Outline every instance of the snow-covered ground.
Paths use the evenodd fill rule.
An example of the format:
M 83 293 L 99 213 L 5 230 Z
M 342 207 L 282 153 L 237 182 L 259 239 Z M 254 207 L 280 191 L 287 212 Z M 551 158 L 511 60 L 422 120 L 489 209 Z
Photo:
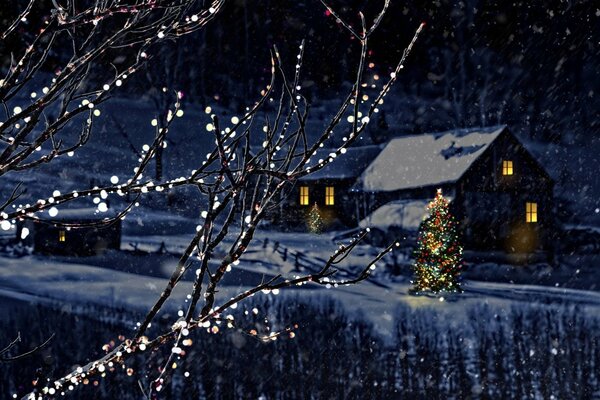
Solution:
M 186 244 L 186 236 L 127 236 L 123 242 L 126 249 L 132 243 L 145 250 L 156 250 L 164 241 L 168 255 L 142 255 L 129 251 L 107 253 L 103 257 L 77 258 L 30 256 L 18 258 L 0 258 L 0 296 L 28 301 L 76 304 L 90 304 L 142 312 L 150 307 L 165 287 L 167 279 L 177 260 L 176 256 Z M 523 304 L 576 304 L 596 316 L 600 311 L 600 292 L 555 287 L 467 280 L 463 283 L 464 293 L 442 296 L 415 296 L 408 293 L 411 285 L 408 277 L 391 275 L 380 266 L 369 280 L 356 285 L 328 289 L 317 285 L 306 285 L 283 290 L 281 296 L 291 294 L 317 303 L 327 297 L 338 300 L 351 315 L 360 315 L 372 323 L 382 335 L 391 337 L 395 312 L 399 305 L 407 305 L 412 308 L 433 308 L 457 321 L 464 320 L 471 305 L 486 304 L 508 310 Z M 329 253 L 337 247 L 328 237 L 308 234 L 276 234 L 272 232 L 261 232 L 240 263 L 226 277 L 218 294 L 218 303 L 222 303 L 250 286 L 275 275 L 292 276 L 320 266 Z M 341 273 L 349 273 L 360 268 L 373 256 L 375 249 L 362 245 L 351 255 Z M 177 287 L 166 307 L 165 312 L 173 312 L 185 306 L 185 298 L 191 287 L 191 276 Z M 302 255 L 299 263 L 296 256 L 298 252 Z M 275 296 L 261 293 L 257 296 Z
M 36 296 L 51 296 L 68 301 L 121 302 L 130 307 L 145 309 L 161 289 L 176 257 L 167 255 L 153 259 L 122 254 L 108 254 L 104 257 L 76 260 L 29 257 L 18 259 L 0 258 L 0 287 L 12 294 L 29 292 Z M 151 123 L 156 113 L 148 99 L 132 99 L 116 98 L 100 107 L 102 113 L 90 142 L 72 157 L 60 157 L 51 163 L 18 175 L 8 174 L 0 193 L 7 194 L 19 180 L 27 183 L 28 191 L 22 198 L 23 203 L 51 196 L 54 189 L 64 192 L 109 183 L 113 175 L 123 181 L 129 177 L 143 144 L 151 141 L 155 133 Z M 295 255 L 301 253 L 303 266 L 318 265 L 337 247 L 328 237 L 305 234 L 286 234 L 260 231 L 254 247 L 250 249 L 243 263 L 227 279 L 223 295 L 230 295 L 238 284 L 253 283 L 264 274 L 269 276 L 277 273 L 292 274 L 298 267 Z M 168 253 L 180 254 L 193 233 L 198 220 L 199 209 L 185 209 L 179 205 L 168 207 L 164 197 L 154 196 L 133 211 L 124 222 L 123 250 L 155 251 L 164 242 Z M 210 117 L 203 108 L 185 104 L 185 115 L 175 121 L 167 140 L 168 146 L 164 153 L 165 175 L 169 180 L 185 174 L 198 166 L 206 151 L 213 146 L 213 138 L 204 128 Z M 596 158 L 595 152 L 582 148 L 574 152 L 562 145 L 545 146 L 527 143 L 528 147 L 547 165 L 558 184 L 558 194 L 564 196 L 567 191 L 574 193 L 573 201 L 586 200 L 581 213 L 597 219 L 598 175 L 590 168 L 571 169 L 565 172 L 564 182 L 560 175 L 565 166 L 573 165 L 570 158 L 577 158 L 580 165 Z M 331 291 L 332 296 L 348 299 L 348 307 L 369 310 L 371 304 L 385 303 L 391 309 L 396 302 L 436 304 L 435 299 L 417 298 L 406 295 L 409 284 L 404 277 L 395 282 L 379 269 L 373 282 Z M 508 295 L 515 285 L 468 282 L 464 285 L 467 292 L 457 299 L 457 305 L 474 297 L 496 299 L 504 296 L 513 301 L 521 301 L 522 296 Z M 574 257 L 557 269 L 566 279 L 597 281 L 594 270 L 599 259 Z M 485 275 L 493 280 L 511 281 L 501 276 L 516 273 L 512 267 L 491 265 L 477 266 L 476 278 Z M 310 131 L 318 132 L 323 119 L 333 109 L 333 103 L 326 102 L 315 108 L 315 120 L 310 122 Z M 356 267 L 363 265 L 373 256 L 374 250 L 366 246 L 357 248 L 348 264 Z M 177 193 L 183 203 L 199 207 L 203 201 L 194 193 Z M 562 289 L 544 287 L 539 291 L 563 298 Z M 229 120 L 233 113 L 214 105 L 212 111 Z M 545 285 L 551 285 L 555 275 L 540 271 Z M 123 200 L 115 196 L 110 203 L 117 210 L 124 206 Z M 517 283 L 527 282 L 528 274 L 516 270 Z M 391 98 L 385 102 L 390 109 L 395 109 L 402 100 Z M 90 199 L 82 199 L 76 206 L 95 206 Z M 413 222 L 419 220 L 411 213 L 406 214 Z M 536 301 L 541 293 L 537 293 L 528 301 Z M 14 235 L 13 231 L 0 231 L 0 234 Z M 390 126 L 397 128 L 391 113 Z M 270 239 L 267 248 L 262 248 L 265 239 Z M 288 249 L 289 255 L 281 255 L 281 249 Z M 501 274 L 487 272 L 501 270 Z M 304 293 L 307 286 L 297 291 Z M 273 251 L 278 245 L 280 252 Z

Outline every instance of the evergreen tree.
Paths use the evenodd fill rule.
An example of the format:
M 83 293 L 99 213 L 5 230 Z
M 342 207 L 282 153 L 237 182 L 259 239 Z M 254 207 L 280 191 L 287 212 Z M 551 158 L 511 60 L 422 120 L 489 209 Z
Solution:
M 448 210 L 448 201 L 443 197 L 441 189 L 438 189 L 435 199 L 428 204 L 429 216 L 420 224 L 418 239 L 418 246 L 415 252 L 415 261 L 414 270 L 415 274 L 414 285 L 414 291 L 419 292 L 429 290 L 437 293 L 441 291 L 456 292 L 461 291 L 458 280 L 462 264 L 462 247 L 459 240 L 457 229 L 457 223 Z
M 324 225 L 323 218 L 322 218 L 318 207 L 316 203 L 315 203 L 309 212 L 307 224 L 310 232 L 318 234 L 322 233 Z

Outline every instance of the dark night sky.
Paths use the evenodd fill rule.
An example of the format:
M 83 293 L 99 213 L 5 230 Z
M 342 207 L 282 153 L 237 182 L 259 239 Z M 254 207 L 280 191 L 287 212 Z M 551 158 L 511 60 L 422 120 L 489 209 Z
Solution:
M 592 0 L 571 1 L 549 0 L 520 1 L 444 0 L 426 2 L 409 0 L 393 1 L 379 29 L 370 42 L 369 61 L 375 65 L 369 72 L 385 78 L 396 63 L 420 22 L 425 21 L 427 26 L 412 55 L 394 93 L 405 105 L 405 114 L 391 116 L 391 123 L 405 132 L 418 132 L 468 126 L 506 123 L 517 126 L 533 138 L 545 140 L 583 140 L 582 134 L 598 131 L 599 45 L 600 11 Z M 206 29 L 169 45 L 154 49 L 155 59 L 151 74 L 138 76 L 138 85 L 127 90 L 138 92 L 176 80 L 194 102 L 208 104 L 217 94 L 226 107 L 240 108 L 262 88 L 269 77 L 269 47 L 277 44 L 289 70 L 293 71 L 297 46 L 303 38 L 307 40 L 303 85 L 306 95 L 322 99 L 338 95 L 352 76 L 358 57 L 358 45 L 325 9 L 319 1 L 267 0 L 255 1 L 231 0 Z M 369 24 L 384 2 L 369 0 L 348 1 L 332 1 L 331 5 L 356 27 L 359 22 L 357 11 L 363 11 Z M 0 52 L 5 64 L 22 43 L 6 42 Z M 165 60 L 179 59 L 178 72 L 166 67 Z M 66 56 L 58 52 L 51 55 L 47 68 Z M 21 38 L 26 39 L 35 23 L 24 26 Z M 15 9 L 1 7 L 0 17 L 11 15 Z

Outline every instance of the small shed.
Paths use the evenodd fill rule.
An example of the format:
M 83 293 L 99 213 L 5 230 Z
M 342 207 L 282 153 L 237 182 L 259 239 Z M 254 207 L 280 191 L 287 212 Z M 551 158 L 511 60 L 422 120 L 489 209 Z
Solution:
M 95 209 L 85 208 L 83 209 L 68 209 L 62 210 L 54 217 L 44 216 L 44 218 L 23 221 L 18 225 L 17 237 L 33 247 L 35 253 L 69 256 L 88 256 L 100 254 L 109 249 L 120 250 L 121 236 L 121 219 L 114 212 L 100 213 Z M 28 235 L 24 234 L 23 229 L 28 229 Z

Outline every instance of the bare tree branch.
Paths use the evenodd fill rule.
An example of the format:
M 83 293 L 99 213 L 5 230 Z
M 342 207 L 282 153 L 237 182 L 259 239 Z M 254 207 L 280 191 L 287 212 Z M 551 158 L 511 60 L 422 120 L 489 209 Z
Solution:
M 293 78 L 289 81 L 276 46 L 271 50 L 271 79 L 256 102 L 241 116 L 224 129 L 219 118 L 212 114 L 209 129 L 214 137 L 215 145 L 198 164 L 195 169 L 174 180 L 142 180 L 148 166 L 167 137 L 171 121 L 181 106 L 179 97 L 173 109 L 168 109 L 165 125 L 158 127 L 153 143 L 142 150 L 140 160 L 131 177 L 123 184 L 72 192 L 39 200 L 33 204 L 18 207 L 13 213 L 0 213 L 0 221 L 39 217 L 35 214 L 84 196 L 103 194 L 104 196 L 134 194 L 142 196 L 150 192 L 159 192 L 185 186 L 197 188 L 204 196 L 206 204 L 201 213 L 203 221 L 186 247 L 163 290 L 140 324 L 135 335 L 118 345 L 103 357 L 75 370 L 51 383 L 54 389 L 65 390 L 72 383 L 78 383 L 85 377 L 101 374 L 109 366 L 122 363 L 142 352 L 169 345 L 173 350 L 165 365 L 177 354 L 183 340 L 190 332 L 218 319 L 224 311 L 257 293 L 273 291 L 309 283 L 326 286 L 352 285 L 368 279 L 377 263 L 398 244 L 392 242 L 356 273 L 340 272 L 339 266 L 368 233 L 367 229 L 334 252 L 318 271 L 291 278 L 278 275 L 228 299 L 219 297 L 219 288 L 223 279 L 238 263 L 253 241 L 256 231 L 270 209 L 300 178 L 325 167 L 352 146 L 370 122 L 370 118 L 397 78 L 423 27 L 419 26 L 391 76 L 361 118 L 360 103 L 369 38 L 381 21 L 390 2 L 386 1 L 371 27 L 367 26 L 364 15 L 360 14 L 360 32 L 343 20 L 328 4 L 322 3 L 360 43 L 360 50 L 352 89 L 332 115 L 323 131 L 307 133 L 308 103 L 300 93 L 300 75 L 305 43 L 301 43 Z M 124 27 L 129 34 L 113 38 L 107 48 L 138 42 L 135 35 L 149 39 L 149 31 L 158 26 L 165 26 L 165 18 L 179 21 L 187 11 L 183 1 L 170 3 L 159 1 L 140 0 Z M 196 276 L 189 294 L 191 300 L 183 317 L 174 323 L 172 327 L 152 338 L 148 337 L 149 327 L 167 302 L 187 271 L 196 267 Z M 55 154 L 60 152 L 61 143 L 54 135 L 66 122 L 64 113 L 28 146 L 24 144 L 27 135 L 21 133 L 18 146 L 7 146 L 0 160 L 0 177 L 4 168 L 12 170 L 26 160 L 31 149 L 51 140 Z M 57 30 L 78 29 L 110 17 L 109 11 L 122 14 L 133 9 L 108 6 L 94 12 L 87 10 L 74 16 L 70 10 L 57 10 Z M 263 146 L 257 149 L 250 147 L 254 121 L 262 121 L 257 114 L 274 94 L 276 85 L 282 87 L 276 114 L 265 117 Z M 74 74 L 62 83 L 61 94 L 103 101 L 108 91 L 79 93 L 75 88 L 78 75 Z M 345 132 L 343 145 L 315 163 L 316 153 L 331 139 L 334 129 Z M 168 377 L 166 367 L 155 376 L 150 376 L 151 386 L 141 390 L 148 399 L 160 391 Z M 169 25 L 154 35 L 173 38 L 197 28 L 186 21 L 183 25 Z M 197 14 L 196 19 L 209 20 L 220 8 L 223 2 L 213 1 L 209 9 Z M 145 24 L 140 23 L 140 17 L 159 10 L 159 14 Z M 119 72 L 109 86 L 115 86 L 129 72 Z M 37 399 L 45 394 L 46 387 L 25 397 Z M 85 112 L 89 107 L 82 105 L 70 110 L 69 114 Z M 98 57 L 96 48 L 85 53 L 90 60 Z M 81 68 L 79 57 L 66 74 Z M 351 124 L 341 127 L 340 123 L 345 116 L 351 117 Z M 26 114 L 38 118 L 35 107 L 29 107 Z M 57 98 L 57 89 L 53 87 L 45 94 Z M 223 255 L 215 261 L 217 247 Z M 18 118 L 13 116 L 8 119 L 14 124 Z
M 37 352 L 41 349 L 47 346 L 50 342 L 55 336 L 55 334 L 53 334 L 49 337 L 42 343 L 27 351 L 14 356 L 4 356 L 7 354 L 21 341 L 21 336 L 19 332 L 16 338 L 7 346 L 5 348 L 0 350 L 0 362 L 11 362 L 25 358 Z
M 65 149 L 52 145 L 48 154 L 34 161 L 29 159 L 35 151 L 54 139 L 67 124 L 83 112 L 89 111 L 87 138 L 91 133 L 92 111 L 129 77 L 140 69 L 148 58 L 148 52 L 157 44 L 196 31 L 212 20 L 221 8 L 225 0 L 214 0 L 198 13 L 192 14 L 192 6 L 198 4 L 199 0 L 181 0 L 174 2 L 163 0 L 131 0 L 128 4 L 111 1 L 96 0 L 86 9 L 75 11 L 75 7 L 62 8 L 56 1 L 53 14 L 31 43 L 13 64 L 0 84 L 0 95 L 6 111 L 5 118 L 0 127 L 0 177 L 10 171 L 29 169 L 51 160 L 65 153 L 77 150 L 87 139 Z M 31 97 L 33 101 L 24 107 L 20 105 L 9 108 L 8 103 L 41 69 L 49 52 L 59 45 L 58 37 L 71 43 L 72 57 L 55 75 L 49 85 L 43 88 L 42 93 L 32 92 Z M 100 64 L 125 47 L 127 52 L 126 61 L 116 75 L 99 88 L 90 90 L 85 88 L 91 67 Z M 31 1 L 16 21 L 3 32 L 2 39 L 15 34 L 15 28 L 30 12 L 35 2 Z M 58 106 L 58 114 L 53 122 L 44 127 L 40 117 L 44 111 L 52 109 L 54 105 Z M 73 32 L 86 33 L 82 38 Z M 108 28 L 103 30 L 98 28 L 104 25 Z M 27 139 L 33 134 L 34 138 Z

